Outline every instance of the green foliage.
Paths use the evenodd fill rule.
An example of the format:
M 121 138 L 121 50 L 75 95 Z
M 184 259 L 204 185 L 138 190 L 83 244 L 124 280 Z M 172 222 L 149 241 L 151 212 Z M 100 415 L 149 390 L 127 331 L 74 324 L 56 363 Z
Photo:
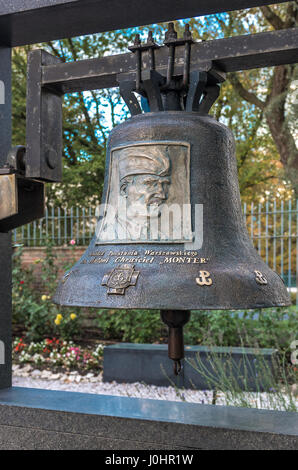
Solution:
M 62 339 L 72 339 L 79 335 L 81 318 L 78 309 L 63 308 L 59 307 L 52 303 L 51 296 L 54 292 L 57 283 L 58 275 L 58 269 L 55 262 L 55 257 L 53 253 L 52 246 L 48 245 L 46 249 L 45 259 L 36 261 L 41 264 L 41 276 L 42 288 L 45 293 L 41 295 L 34 285 L 35 280 L 32 269 L 25 268 L 21 265 L 22 247 L 18 247 L 14 253 L 13 258 L 13 270 L 12 275 L 13 279 L 12 294 L 13 318 L 13 324 L 15 328 L 21 326 L 25 329 L 26 335 L 26 340 L 33 341 L 39 341 L 46 337 L 56 336 Z M 60 323 L 56 321 L 58 315 L 62 316 Z
M 289 352 L 290 344 L 298 335 L 297 311 L 295 307 L 284 308 L 262 309 L 261 311 L 249 310 L 240 313 L 236 311 L 219 310 L 215 311 L 193 311 L 190 320 L 184 327 L 185 344 L 194 345 L 198 344 L 214 346 L 239 346 L 269 348 L 276 348 L 280 351 Z M 156 342 L 165 342 L 167 338 L 167 328 L 161 323 L 159 312 L 147 310 L 100 310 L 96 323 L 102 332 L 103 338 L 137 343 Z
M 285 354 L 280 354 L 276 358 L 272 357 L 271 366 L 266 359 L 255 350 L 255 357 L 252 364 L 251 357 L 244 353 L 239 361 L 234 359 L 231 354 L 226 354 L 224 362 L 222 356 L 211 350 L 207 355 L 208 367 L 206 367 L 206 358 L 202 359 L 199 353 L 195 359 L 187 361 L 206 381 L 210 389 L 214 390 L 213 399 L 213 404 L 220 404 L 230 406 L 236 406 L 252 408 L 271 409 L 281 411 L 298 412 L 297 401 L 295 397 L 295 385 L 297 382 L 297 371 L 293 366 L 289 366 Z M 255 391 L 252 391 L 251 384 L 253 384 Z M 268 392 L 264 396 L 264 390 Z
M 214 346 L 241 346 L 267 348 L 276 348 L 280 351 L 288 352 L 291 341 L 297 338 L 298 332 L 297 311 L 296 307 L 288 307 L 282 308 L 263 309 L 258 311 L 252 310 L 243 311 L 240 316 L 238 311 L 233 312 L 225 310 L 209 311 L 201 311 L 193 312 L 189 322 L 185 327 L 185 344 L 198 344 Z
M 152 343 L 164 340 L 164 336 L 161 336 L 163 327 L 160 318 L 159 312 L 148 310 L 98 310 L 99 317 L 96 320 L 96 324 L 100 329 L 104 339 L 109 339 L 140 343 Z
M 13 280 L 12 289 L 13 325 L 23 325 L 28 331 L 28 337 L 35 338 L 42 336 L 50 327 L 48 315 L 48 310 L 42 302 L 38 302 L 37 296 L 33 288 L 33 279 L 32 270 L 24 269 L 21 265 L 21 259 L 22 249 L 20 246 L 15 252 L 13 256 L 13 269 L 12 274 Z
M 64 340 L 71 340 L 80 336 L 81 332 L 81 317 L 79 313 L 79 309 L 75 309 L 78 313 L 74 313 L 73 308 L 72 310 L 64 308 L 61 313 L 57 313 L 56 317 L 54 321 L 55 326 L 54 329 L 54 335 Z
M 127 117 L 128 111 L 119 95 L 118 90 L 95 90 L 64 95 L 63 104 L 63 183 L 48 185 L 47 192 L 47 199 L 50 204 L 72 207 L 77 205 L 86 207 L 90 205 L 94 206 L 100 202 L 104 176 L 106 143 L 110 129 L 120 121 Z M 26 81 L 27 53 L 33 48 L 42 48 L 59 58 L 64 62 L 99 57 L 110 51 L 113 43 L 113 52 L 126 50 L 126 46 L 131 42 L 131 35 L 120 31 L 49 42 L 32 46 L 18 47 L 13 50 L 13 144 L 25 144 L 26 113 Z

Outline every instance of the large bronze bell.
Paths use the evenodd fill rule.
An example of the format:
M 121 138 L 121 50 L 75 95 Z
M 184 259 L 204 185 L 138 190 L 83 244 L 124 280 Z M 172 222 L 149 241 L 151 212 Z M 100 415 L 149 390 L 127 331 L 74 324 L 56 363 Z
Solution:
M 241 208 L 233 137 L 231 131 L 213 118 L 195 113 L 173 111 L 138 115 L 119 125 L 111 132 L 107 153 L 106 173 L 103 200 L 109 204 L 108 210 L 99 223 L 99 229 L 82 258 L 64 277 L 55 296 L 55 301 L 63 305 L 107 308 L 182 309 L 233 309 L 256 308 L 289 305 L 287 291 L 280 277 L 265 264 L 255 250 L 247 233 Z M 188 232 L 178 240 L 141 239 L 147 235 L 147 226 L 142 215 L 127 216 L 128 238 L 116 240 L 117 218 L 121 229 L 122 217 L 117 212 L 117 198 L 139 197 L 145 190 L 150 197 L 151 176 L 160 183 L 160 187 L 154 189 L 155 198 L 180 207 L 190 202 L 192 212 L 184 217 L 187 225 L 189 216 L 194 232 L 192 241 Z M 127 195 L 120 196 L 125 184 L 133 188 L 126 188 Z M 146 229 L 145 233 L 137 233 L 139 227 Z M 140 184 L 138 180 L 146 178 L 145 183 Z M 128 183 L 124 178 L 134 178 Z M 109 209 L 114 211 L 110 218 Z M 197 204 L 197 220 L 195 212 Z
M 170 357 L 177 361 L 183 357 L 182 327 L 189 317 L 189 310 L 206 309 L 246 309 L 289 305 L 290 300 L 282 279 L 265 264 L 253 247 L 247 232 L 241 208 L 233 134 L 227 127 L 199 109 L 194 111 L 184 106 L 177 87 L 159 87 L 162 109 L 134 116 L 118 126 L 111 132 L 108 144 L 102 209 L 95 235 L 84 255 L 64 276 L 53 299 L 60 305 L 121 309 L 161 309 L 163 321 L 170 327 Z

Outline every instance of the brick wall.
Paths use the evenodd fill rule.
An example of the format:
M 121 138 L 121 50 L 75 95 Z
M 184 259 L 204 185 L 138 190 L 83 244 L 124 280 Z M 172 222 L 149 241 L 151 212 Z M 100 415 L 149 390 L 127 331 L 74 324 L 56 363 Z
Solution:
M 65 272 L 65 266 L 74 264 L 83 254 L 86 250 L 87 247 L 83 247 L 78 247 L 73 248 L 65 247 L 57 247 L 53 248 L 53 252 L 56 256 L 56 263 L 59 269 L 59 277 Z M 22 263 L 24 267 L 29 267 L 33 268 L 34 273 L 37 277 L 41 270 L 41 264 L 37 261 L 45 258 L 46 251 L 46 247 L 24 247 L 23 252 Z
M 29 267 L 33 268 L 34 278 L 34 288 L 40 291 L 41 294 L 44 293 L 40 280 L 41 264 L 38 260 L 44 260 L 46 253 L 46 247 L 24 247 L 23 250 L 22 265 L 25 267 Z M 65 266 L 68 265 L 72 266 L 83 254 L 88 247 L 74 247 L 76 248 L 64 247 L 57 247 L 53 248 L 53 252 L 56 256 L 56 263 L 59 269 L 59 275 L 57 279 L 57 282 L 65 272 Z M 84 318 L 82 326 L 82 337 L 84 340 L 91 339 L 89 340 L 101 338 L 99 330 L 95 325 L 93 321 L 97 314 L 89 309 L 87 308 L 82 308 Z

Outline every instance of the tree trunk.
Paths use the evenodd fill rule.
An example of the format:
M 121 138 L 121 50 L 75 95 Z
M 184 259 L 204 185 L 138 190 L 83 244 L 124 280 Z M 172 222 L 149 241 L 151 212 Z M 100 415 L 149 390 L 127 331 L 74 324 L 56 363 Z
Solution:
M 271 89 L 265 101 L 260 100 L 255 94 L 245 89 L 235 73 L 230 74 L 230 80 L 234 88 L 243 99 L 258 107 L 262 110 L 271 133 L 273 139 L 280 156 L 280 160 L 283 166 L 286 178 L 291 182 L 296 198 L 298 198 L 298 149 L 294 138 L 290 130 L 289 123 L 286 114 L 286 101 L 289 94 L 289 88 L 292 81 L 298 82 L 295 79 L 295 66 L 282 65 L 282 66 L 275 67 L 271 85 Z M 283 21 L 270 6 L 259 7 L 263 15 L 270 25 L 276 30 L 294 27 L 297 25 L 298 11 L 298 0 L 288 3 L 286 11 L 286 16 Z M 296 107 L 298 103 L 293 103 Z
M 280 156 L 280 160 L 284 168 L 286 178 L 291 182 L 296 197 L 298 197 L 298 150 L 293 136 L 290 131 L 285 113 L 285 107 L 288 90 L 292 75 L 288 66 L 280 66 L 275 68 L 271 93 L 268 97 L 265 109 L 265 117 L 274 141 Z

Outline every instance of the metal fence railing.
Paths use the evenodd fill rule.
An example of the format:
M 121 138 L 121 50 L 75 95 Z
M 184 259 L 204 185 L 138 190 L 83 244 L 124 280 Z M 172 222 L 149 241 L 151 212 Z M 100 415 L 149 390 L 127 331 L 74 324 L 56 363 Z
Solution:
M 296 297 L 296 304 L 298 307 L 298 291 L 297 287 L 298 283 L 298 200 L 278 201 L 267 201 L 265 204 L 251 205 L 244 204 L 243 211 L 247 226 L 248 232 L 256 249 L 267 264 L 282 277 L 292 295 Z
M 247 226 L 248 232 L 256 249 L 269 266 L 281 275 L 286 284 L 298 301 L 297 285 L 298 281 L 298 200 L 278 201 L 273 200 L 262 204 L 244 204 L 243 211 Z M 49 207 L 45 213 L 45 217 L 39 220 L 13 230 L 13 240 L 15 244 L 21 243 L 26 246 L 43 246 L 50 241 L 58 246 L 69 245 L 71 240 L 75 240 L 76 245 L 88 245 L 94 234 L 96 223 L 95 210 L 76 207 L 68 209 Z
M 75 240 L 76 245 L 88 245 L 94 234 L 96 223 L 95 209 L 88 209 L 76 207 L 68 209 L 49 207 L 45 209 L 45 217 L 18 228 L 13 231 L 13 242 L 32 247 L 37 246 L 45 246 L 49 241 L 55 245 L 60 246 L 69 244 L 71 240 Z

